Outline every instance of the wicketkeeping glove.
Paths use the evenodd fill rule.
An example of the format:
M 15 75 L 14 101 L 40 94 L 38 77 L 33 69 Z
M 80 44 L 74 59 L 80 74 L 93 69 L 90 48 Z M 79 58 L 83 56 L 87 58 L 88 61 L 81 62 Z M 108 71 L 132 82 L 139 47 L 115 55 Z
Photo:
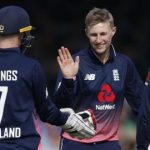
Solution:
M 96 129 L 96 119 L 92 110 L 90 109 L 80 112 L 78 112 L 77 115 L 81 116 L 87 126 L 95 131 Z M 73 137 L 76 137 L 80 139 L 84 139 L 84 136 L 79 134 L 78 132 L 72 132 L 69 134 Z
M 92 110 L 90 109 L 80 112 L 76 113 L 79 115 L 80 115 L 87 125 L 95 130 L 96 128 L 96 119 L 94 114 Z
M 63 113 L 67 113 L 71 116 L 69 116 L 67 122 L 62 127 L 64 131 L 69 133 L 71 136 L 76 137 L 80 139 L 90 138 L 94 136 L 96 134 L 95 127 L 95 122 L 96 124 L 95 119 L 93 122 L 92 114 L 93 113 L 89 111 L 89 110 L 81 112 L 80 112 L 76 114 L 75 113 L 71 108 L 62 108 L 64 109 L 60 109 Z

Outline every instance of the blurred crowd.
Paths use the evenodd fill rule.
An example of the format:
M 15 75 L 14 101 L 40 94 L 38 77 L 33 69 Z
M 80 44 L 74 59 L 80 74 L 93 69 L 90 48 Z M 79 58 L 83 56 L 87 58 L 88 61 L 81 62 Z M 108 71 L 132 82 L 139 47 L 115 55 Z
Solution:
M 136 66 L 143 80 L 145 80 L 145 76 L 150 62 L 150 40 L 149 36 L 150 30 L 149 31 L 150 23 L 150 11 L 149 6 L 147 0 L 124 0 L 79 0 L 43 0 L 21 0 L 23 1 L 15 0 L 1 0 L 0 7 L 2 7 L 11 4 L 18 5 L 26 9 L 31 17 L 31 22 L 36 29 L 33 33 L 35 37 L 33 44 L 32 49 L 25 54 L 33 57 L 39 61 L 43 65 L 48 79 L 49 91 L 51 95 L 53 94 L 58 66 L 56 59 L 57 53 L 58 48 L 63 45 L 69 48 L 72 54 L 85 47 L 89 44 L 84 33 L 84 19 L 86 14 L 90 9 L 94 7 L 107 8 L 113 14 L 117 28 L 117 33 L 113 41 L 114 46 L 117 51 L 120 51 L 127 55 L 132 59 Z M 119 133 L 123 150 L 135 150 L 135 144 L 136 124 L 135 119 L 127 104 L 125 103 L 121 121 L 120 133 Z M 53 131 L 54 127 L 47 125 L 41 124 L 42 128 L 42 135 L 46 135 L 42 139 L 42 143 L 51 145 L 51 149 L 56 150 L 58 149 L 59 141 L 58 135 L 60 134 L 60 130 L 55 128 L 55 132 Z M 52 142 L 48 142 L 49 137 Z M 46 145 L 44 150 L 47 150 Z M 52 149 L 52 144 L 54 146 Z

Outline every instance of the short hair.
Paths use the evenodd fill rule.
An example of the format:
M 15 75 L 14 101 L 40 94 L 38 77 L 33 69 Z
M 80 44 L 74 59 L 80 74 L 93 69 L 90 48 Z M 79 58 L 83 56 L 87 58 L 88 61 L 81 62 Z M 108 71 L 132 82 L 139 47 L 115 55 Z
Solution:
M 85 20 L 85 24 L 86 28 L 90 26 L 97 25 L 95 24 L 106 22 L 108 21 L 110 24 L 112 28 L 114 25 L 114 20 L 112 15 L 107 9 L 93 8 L 94 9 L 90 10 L 86 16 Z

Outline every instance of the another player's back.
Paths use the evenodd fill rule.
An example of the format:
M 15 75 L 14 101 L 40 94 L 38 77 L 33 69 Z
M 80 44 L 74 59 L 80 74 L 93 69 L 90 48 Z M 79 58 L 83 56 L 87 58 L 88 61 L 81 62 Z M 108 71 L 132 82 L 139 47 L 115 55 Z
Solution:
M 36 133 L 32 117 L 32 112 L 34 108 L 34 100 L 32 88 L 32 84 L 34 68 L 36 61 L 26 57 L 21 54 L 18 48 L 13 48 L 15 49 L 0 49 L 0 103 L 0 108 L 1 106 L 0 113 L 0 141 L 7 141 L 9 138 L 9 142 L 11 141 L 10 139 L 12 139 L 15 143 L 14 139 L 18 140 L 17 142 L 17 143 L 21 142 L 22 144 L 23 140 L 19 140 L 18 139 L 24 137 L 24 140 L 27 136 L 31 135 L 36 137 L 37 136 L 38 137 L 37 133 Z M 29 142 L 26 138 L 26 144 Z M 1 149 L 1 145 L 0 143 L 0 147 Z M 36 141 L 35 143 L 32 144 L 36 144 Z M 36 139 L 39 140 L 39 138 Z

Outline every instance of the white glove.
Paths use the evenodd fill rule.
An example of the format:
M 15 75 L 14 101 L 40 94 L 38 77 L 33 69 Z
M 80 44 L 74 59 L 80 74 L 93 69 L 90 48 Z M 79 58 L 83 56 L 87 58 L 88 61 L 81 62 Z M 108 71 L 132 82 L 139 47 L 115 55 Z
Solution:
M 80 112 L 76 113 L 81 116 L 84 121 L 88 126 L 94 130 L 96 129 L 96 119 L 94 114 L 92 110 L 90 109 Z
M 96 119 L 92 110 L 90 109 L 80 112 L 78 112 L 77 114 L 78 116 L 79 114 L 80 118 L 81 116 L 87 126 L 91 129 L 93 129 L 95 132 L 96 128 Z M 84 136 L 79 134 L 78 132 L 72 132 L 69 134 L 73 137 L 76 137 L 80 139 L 84 139 Z
M 150 150 L 150 145 L 149 143 L 148 150 Z
M 67 121 L 66 121 L 65 125 L 62 126 L 62 127 L 64 131 L 69 133 L 71 136 L 76 137 L 80 139 L 90 138 L 94 136 L 96 133 L 96 131 L 94 129 L 94 124 L 93 122 L 93 126 L 91 122 L 90 126 L 87 120 L 87 118 L 84 119 L 87 121 L 84 121 L 83 117 L 82 119 L 82 115 L 80 115 L 81 111 L 79 114 L 75 114 L 75 112 L 70 108 L 64 108 L 59 110 L 61 110 L 61 112 L 66 113 L 67 113 L 71 116 L 69 116 Z M 87 111 L 86 113 L 88 114 Z

